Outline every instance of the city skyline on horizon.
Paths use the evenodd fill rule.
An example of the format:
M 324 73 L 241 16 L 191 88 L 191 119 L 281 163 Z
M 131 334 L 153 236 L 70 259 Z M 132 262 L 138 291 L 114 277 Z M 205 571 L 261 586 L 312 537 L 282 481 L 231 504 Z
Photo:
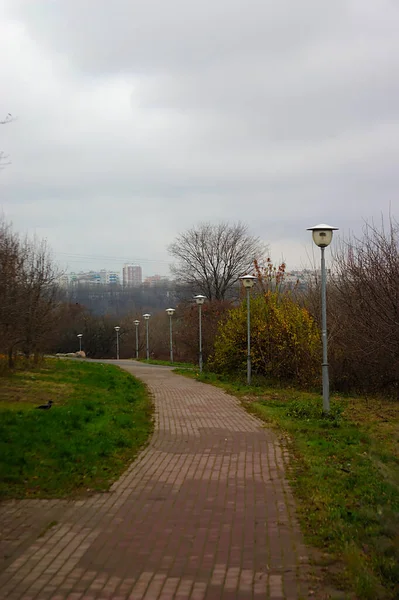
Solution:
M 202 222 L 245 222 L 251 234 L 270 244 L 270 256 L 275 264 L 285 261 L 289 269 L 303 268 L 313 262 L 312 239 L 306 229 L 321 221 L 339 228 L 343 237 L 352 232 L 361 236 L 364 220 L 379 222 L 381 215 L 398 217 L 397 170 L 399 116 L 397 78 L 399 8 L 392 2 L 351 1 L 330 4 L 327 13 L 321 2 L 283 3 L 248 3 L 215 2 L 157 4 L 156 17 L 148 4 L 118 0 L 117 5 L 88 3 L 86 12 L 76 0 L 60 3 L 3 0 L 0 4 L 0 48 L 7 59 L 0 64 L 4 93 L 0 99 L 0 121 L 10 115 L 3 126 L 0 152 L 9 157 L 0 177 L 3 215 L 22 233 L 47 240 L 62 269 L 73 270 L 103 264 L 114 270 L 123 262 L 139 262 L 145 275 L 157 272 L 168 277 L 171 259 L 166 250 L 177 236 Z M 64 24 L 77 21 L 82 27 L 66 28 Z M 137 24 L 137 35 L 131 35 L 130 22 Z
M 80 279 L 88 282 L 90 278 L 92 282 L 99 283 L 117 283 L 126 287 L 133 287 L 148 283 L 154 283 L 157 281 L 174 281 L 174 277 L 162 275 L 160 273 L 144 276 L 140 282 L 127 282 L 123 276 L 123 269 L 105 269 L 107 268 L 95 269 L 91 268 L 86 270 L 72 271 L 63 272 L 59 279 L 65 282 L 72 283 Z M 289 281 L 296 277 L 304 277 L 313 270 L 309 269 L 287 269 L 285 272 L 285 280 Z M 133 265 L 137 268 L 141 267 L 138 265 Z M 115 274 L 117 277 L 113 277 Z M 112 281 L 109 280 L 111 277 Z
M 64 271 L 72 272 L 85 271 L 98 271 L 102 269 L 106 269 L 112 271 L 122 271 L 124 264 L 139 265 L 142 269 L 142 274 L 143 278 L 155 275 L 172 278 L 170 267 L 174 261 L 160 258 L 139 258 L 136 256 L 131 259 L 127 256 L 115 256 L 88 254 L 68 253 L 52 251 L 52 254 L 57 265 Z M 299 258 L 297 248 L 287 248 L 289 256 L 284 255 L 274 244 L 267 244 L 270 250 L 266 255 L 265 259 L 269 257 L 275 265 L 285 262 L 288 271 L 300 271 L 308 269 L 318 268 L 319 257 L 315 252 L 315 248 L 310 235 L 306 235 L 306 239 L 302 245 L 302 252 Z M 329 247 L 326 258 L 328 262 L 331 248 Z M 339 238 L 339 230 L 334 237 Z M 101 268 L 97 267 L 102 264 Z

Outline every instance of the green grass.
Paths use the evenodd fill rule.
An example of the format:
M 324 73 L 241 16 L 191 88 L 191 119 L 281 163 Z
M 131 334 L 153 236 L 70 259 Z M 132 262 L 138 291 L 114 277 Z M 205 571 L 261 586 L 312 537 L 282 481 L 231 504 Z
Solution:
M 144 385 L 127 373 L 114 366 L 104 364 L 51 359 L 35 371 L 19 371 L 10 376 L 0 378 L 0 498 L 57 497 L 68 497 L 108 489 L 124 470 L 147 440 L 152 429 L 152 405 Z M 50 398 L 55 402 L 51 410 L 35 410 L 35 406 L 47 402 Z
M 268 385 L 264 382 L 249 388 L 242 382 L 222 379 L 210 373 L 204 373 L 199 380 L 220 386 L 241 399 L 245 407 L 270 425 L 279 429 L 290 451 L 291 459 L 288 471 L 293 491 L 298 503 L 299 518 L 308 544 L 323 551 L 317 555 L 327 564 L 327 576 L 331 582 L 348 591 L 354 591 L 361 600 L 393 599 L 399 596 L 399 403 L 375 399 L 332 397 L 330 417 L 323 416 L 321 395 Z M 193 377 L 192 373 L 180 369 L 181 373 Z
M 136 359 L 140 362 L 156 365 L 165 366 L 186 368 L 191 370 L 195 368 L 195 365 L 191 364 L 192 363 L 178 362 L 174 362 L 162 360 L 154 359 Z

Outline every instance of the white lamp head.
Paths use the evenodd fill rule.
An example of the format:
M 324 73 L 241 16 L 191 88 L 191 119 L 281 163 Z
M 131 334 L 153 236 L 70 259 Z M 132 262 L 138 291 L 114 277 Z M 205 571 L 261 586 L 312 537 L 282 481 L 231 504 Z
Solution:
M 77 334 L 78 339 L 79 338 L 82 338 L 83 336 L 83 334 Z
M 247 275 L 242 276 L 239 278 L 242 282 L 244 286 L 244 287 L 249 289 L 253 287 L 256 282 L 257 278 L 256 276 L 250 275 L 247 274 Z
M 149 320 L 149 319 L 151 315 L 147 313 L 143 315 L 143 317 L 145 320 Z
M 169 316 L 173 316 L 173 315 L 175 311 L 175 309 L 173 308 L 169 308 L 167 309 L 166 310 L 166 311 Z
M 120 328 L 120 326 L 115 326 L 114 328 L 116 332 L 119 332 Z
M 206 296 L 200 294 L 194 297 L 194 298 L 197 304 L 200 305 L 204 304 L 204 302 L 206 298 Z
M 333 231 L 338 229 L 338 228 L 330 226 L 326 224 L 319 224 L 307 229 L 308 230 L 312 231 L 312 235 L 314 243 L 318 246 L 322 248 L 327 247 L 331 243 L 333 235 Z
M 134 322 L 135 326 L 138 326 L 140 322 L 139 320 L 135 320 Z

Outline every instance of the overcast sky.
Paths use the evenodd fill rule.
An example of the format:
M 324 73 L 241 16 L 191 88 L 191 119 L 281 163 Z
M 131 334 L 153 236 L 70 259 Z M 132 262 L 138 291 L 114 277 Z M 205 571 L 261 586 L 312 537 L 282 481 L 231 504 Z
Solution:
M 0 172 L 0 202 L 6 219 L 13 221 L 16 230 L 47 238 L 57 259 L 72 270 L 120 267 L 124 261 L 140 262 L 145 274 L 167 274 L 170 260 L 166 248 L 176 235 L 202 221 L 245 221 L 253 234 L 270 243 L 272 260 L 286 259 L 289 270 L 306 264 L 312 245 L 306 228 L 322 221 L 338 227 L 344 232 L 360 230 L 362 221 L 391 213 L 398 218 L 399 160 L 399 3 L 394 0 L 53 0 L 0 0 L 0 118 L 11 112 L 18 120 L 0 128 L 0 147 L 13 162 Z

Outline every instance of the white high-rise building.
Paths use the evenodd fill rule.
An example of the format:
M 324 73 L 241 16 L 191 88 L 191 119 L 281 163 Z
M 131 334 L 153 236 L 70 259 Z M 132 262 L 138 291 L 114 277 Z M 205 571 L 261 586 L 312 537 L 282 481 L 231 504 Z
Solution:
M 135 265 L 125 264 L 123 268 L 123 286 L 131 287 L 132 286 L 140 286 L 142 282 L 142 267 Z
M 100 283 L 104 285 L 116 284 L 120 284 L 120 273 L 118 273 L 114 271 L 110 271 L 103 269 L 99 272 L 100 279 Z
M 68 278 L 70 284 L 91 285 L 100 285 L 120 284 L 120 273 L 103 269 L 99 271 L 79 272 L 80 273 L 71 272 Z

